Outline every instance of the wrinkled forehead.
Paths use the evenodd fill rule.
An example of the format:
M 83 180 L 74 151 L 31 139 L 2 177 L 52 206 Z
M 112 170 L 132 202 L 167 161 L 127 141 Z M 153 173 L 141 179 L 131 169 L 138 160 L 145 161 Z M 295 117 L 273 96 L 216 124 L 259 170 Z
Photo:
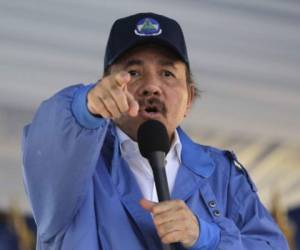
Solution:
M 185 64 L 181 59 L 177 53 L 175 51 L 168 47 L 155 44 L 145 44 L 136 47 L 126 52 L 119 58 L 118 58 L 114 64 L 123 64 L 130 63 L 130 61 L 134 60 L 139 61 L 143 61 L 147 56 L 155 58 L 160 64 Z

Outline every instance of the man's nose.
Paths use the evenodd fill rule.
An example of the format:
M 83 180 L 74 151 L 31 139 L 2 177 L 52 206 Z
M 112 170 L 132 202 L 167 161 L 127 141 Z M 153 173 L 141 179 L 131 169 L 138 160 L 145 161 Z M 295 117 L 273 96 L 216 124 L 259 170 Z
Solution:
M 157 96 L 161 95 L 161 88 L 159 80 L 154 77 L 148 77 L 142 84 L 139 93 L 142 96 L 153 96 L 151 95 Z

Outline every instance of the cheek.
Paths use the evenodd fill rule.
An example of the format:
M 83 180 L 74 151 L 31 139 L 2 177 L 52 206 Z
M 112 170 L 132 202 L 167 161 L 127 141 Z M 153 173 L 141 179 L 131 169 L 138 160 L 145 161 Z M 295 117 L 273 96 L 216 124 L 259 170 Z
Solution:
M 171 112 L 174 117 L 176 117 L 180 118 L 185 115 L 185 114 L 187 110 L 188 99 L 187 95 L 186 95 L 176 98 L 174 95 L 172 98 L 171 106 L 172 112 Z

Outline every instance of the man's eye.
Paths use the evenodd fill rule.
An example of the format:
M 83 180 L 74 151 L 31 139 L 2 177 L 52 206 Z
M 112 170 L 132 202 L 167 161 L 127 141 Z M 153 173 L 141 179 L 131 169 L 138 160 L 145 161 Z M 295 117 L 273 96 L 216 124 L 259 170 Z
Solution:
M 171 72 L 167 70 L 163 71 L 162 75 L 166 77 L 175 77 L 175 75 Z
M 129 76 L 136 77 L 140 75 L 140 73 L 139 72 L 134 70 L 131 70 L 127 72 L 131 75 Z

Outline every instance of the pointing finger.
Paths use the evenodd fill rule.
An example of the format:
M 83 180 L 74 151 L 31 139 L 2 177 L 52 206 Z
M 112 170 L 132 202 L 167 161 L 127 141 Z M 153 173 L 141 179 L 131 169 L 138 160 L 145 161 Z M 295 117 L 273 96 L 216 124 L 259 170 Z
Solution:
M 115 76 L 115 80 L 117 84 L 121 87 L 122 87 L 127 84 L 130 80 L 131 79 L 129 73 L 125 71 L 120 71 L 122 72 L 118 72 Z
M 132 95 L 132 94 L 127 91 L 126 90 L 126 94 L 129 108 L 128 110 L 128 114 L 131 116 L 137 116 L 139 109 L 139 105 L 138 103 Z

